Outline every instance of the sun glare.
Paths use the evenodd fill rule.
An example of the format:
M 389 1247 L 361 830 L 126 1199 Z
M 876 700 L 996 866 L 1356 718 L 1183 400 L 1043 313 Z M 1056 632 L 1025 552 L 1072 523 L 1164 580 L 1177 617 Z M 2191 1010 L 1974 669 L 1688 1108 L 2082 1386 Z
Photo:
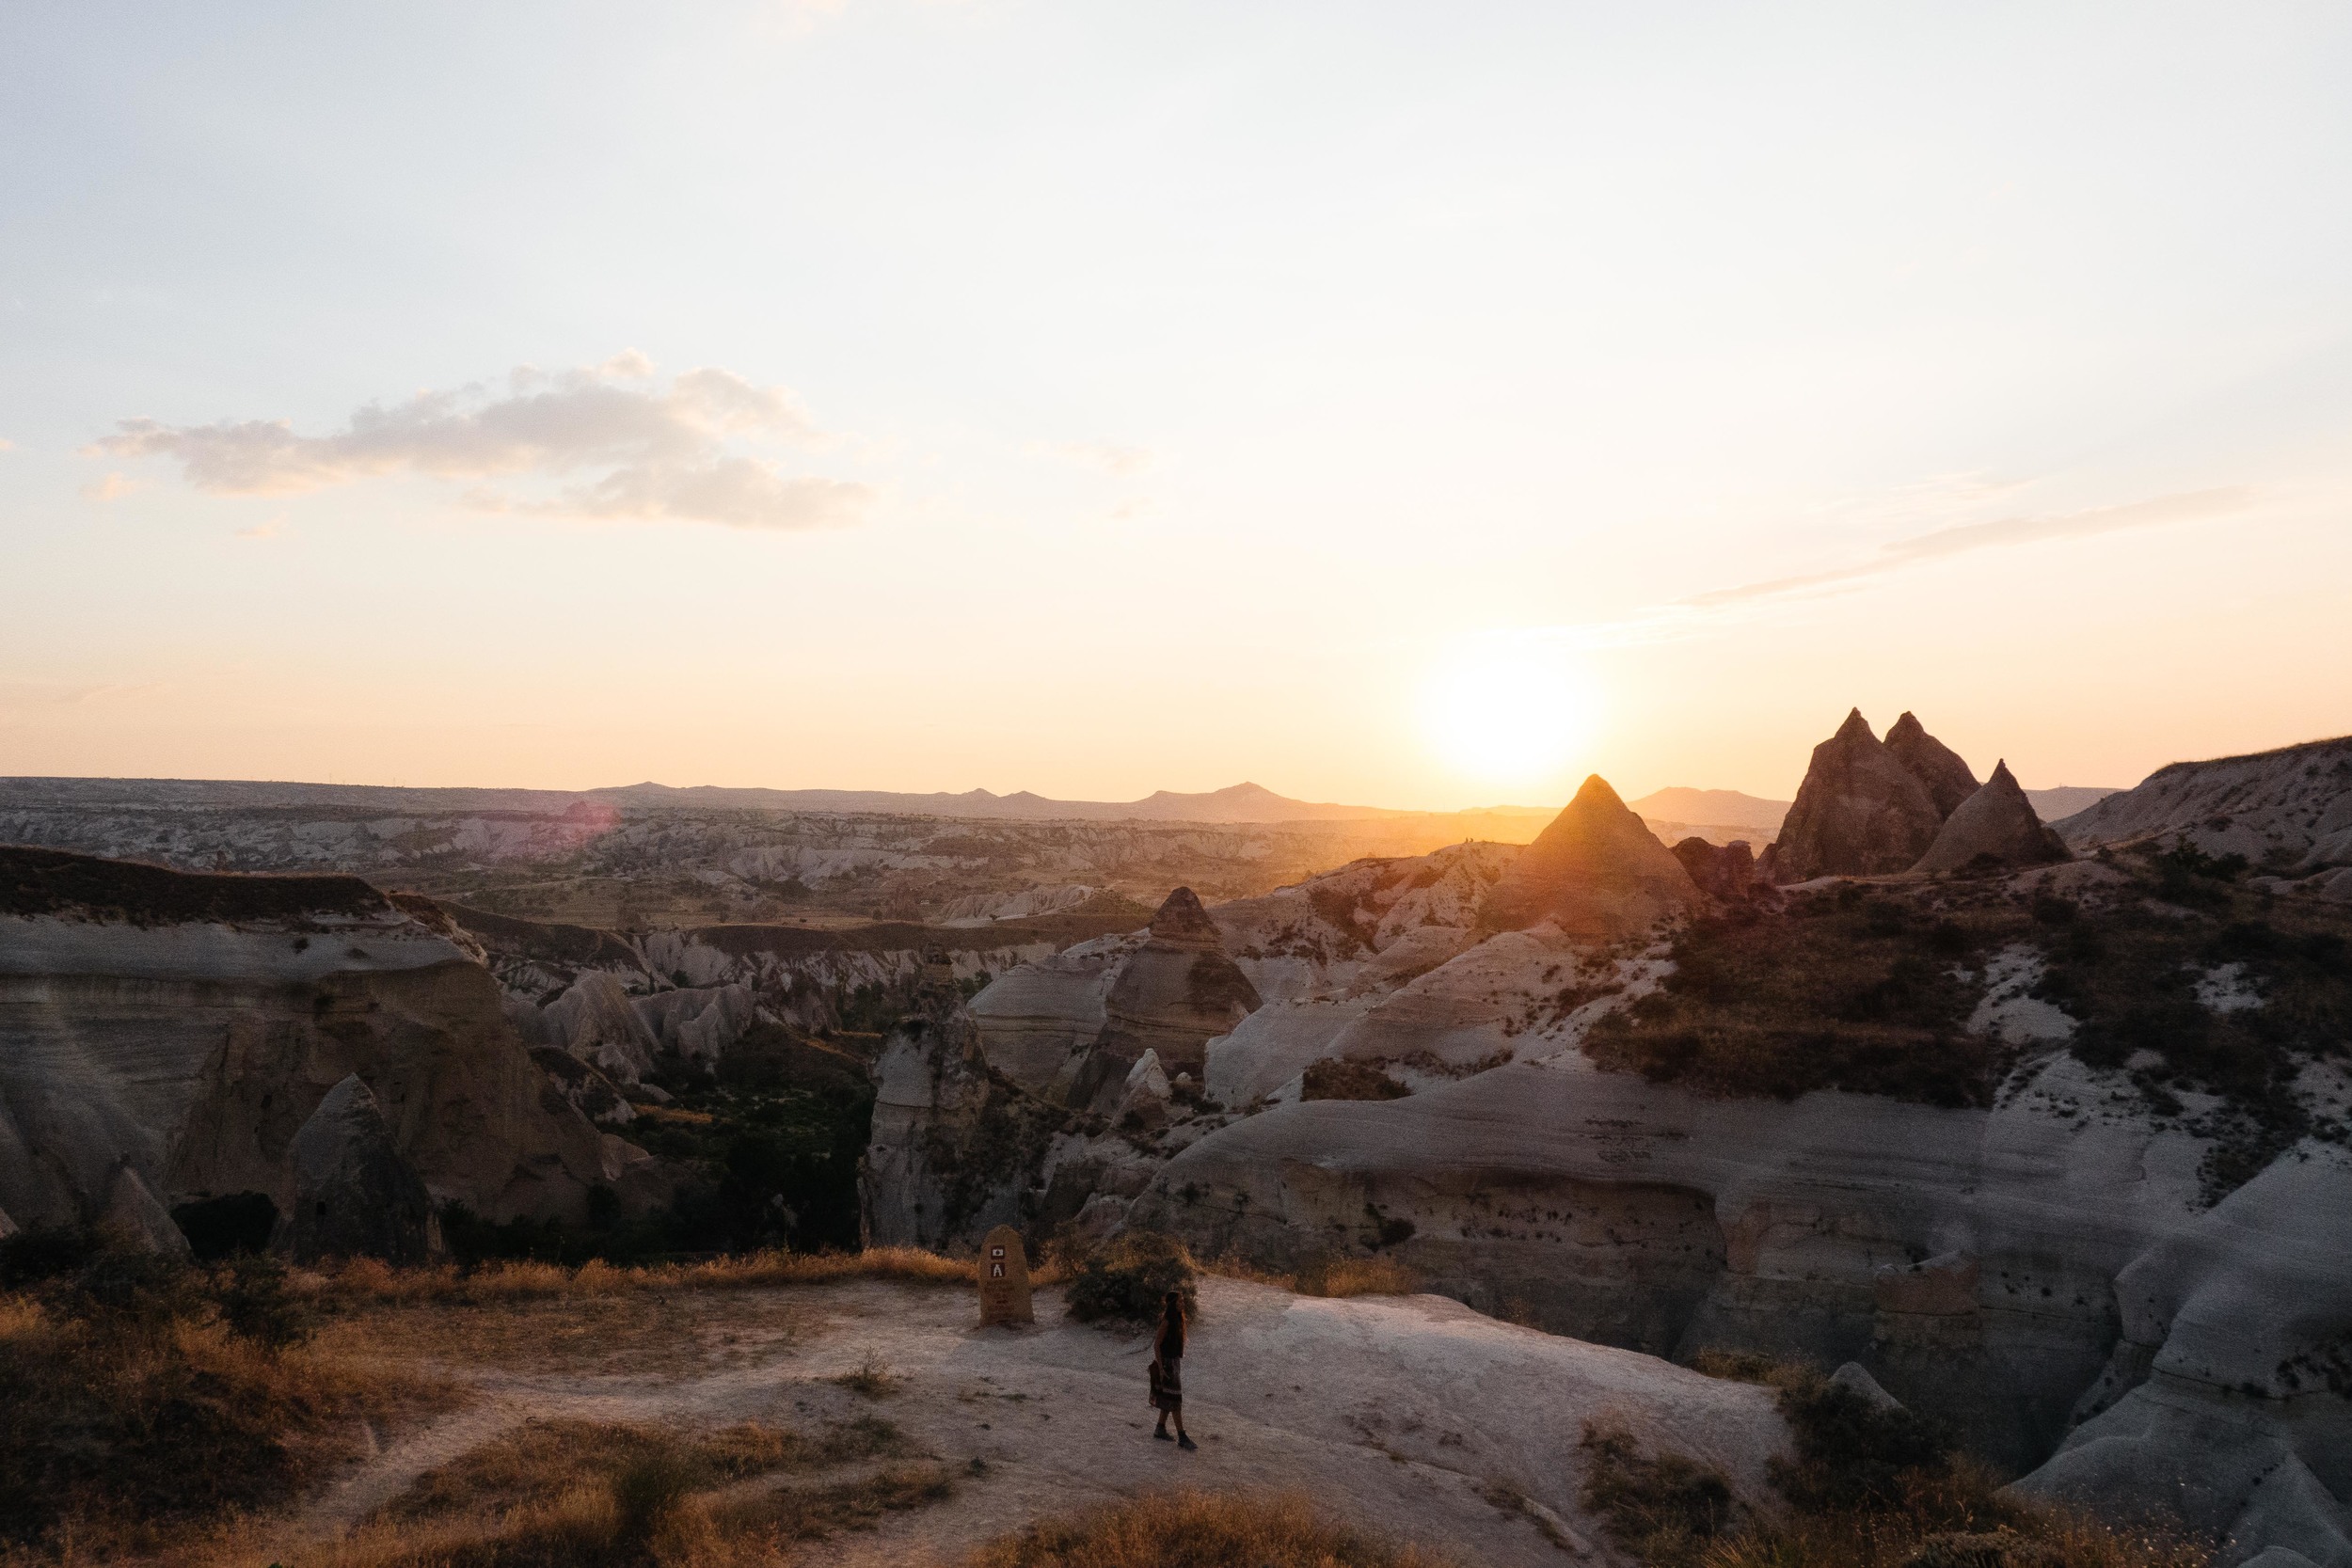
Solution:
M 1450 769 L 1484 784 L 1527 790 L 1557 785 L 1564 771 L 1591 741 L 1597 705 L 1589 679 L 1571 658 L 1554 650 L 1496 641 L 1463 649 L 1434 671 L 1423 688 L 1422 719 L 1429 738 Z

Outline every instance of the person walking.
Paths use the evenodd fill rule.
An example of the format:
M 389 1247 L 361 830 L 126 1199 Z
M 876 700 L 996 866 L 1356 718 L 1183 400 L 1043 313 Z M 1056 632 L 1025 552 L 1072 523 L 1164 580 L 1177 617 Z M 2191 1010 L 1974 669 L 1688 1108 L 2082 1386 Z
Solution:
M 1185 1431 L 1182 1410 L 1182 1360 L 1185 1350 L 1186 1323 L 1181 1293 L 1172 1290 L 1166 1293 L 1162 1320 L 1156 1332 L 1150 1371 L 1151 1402 L 1160 1413 L 1153 1437 L 1158 1440 L 1171 1440 L 1168 1423 L 1172 1416 L 1175 1425 L 1174 1440 L 1184 1451 L 1198 1449 Z

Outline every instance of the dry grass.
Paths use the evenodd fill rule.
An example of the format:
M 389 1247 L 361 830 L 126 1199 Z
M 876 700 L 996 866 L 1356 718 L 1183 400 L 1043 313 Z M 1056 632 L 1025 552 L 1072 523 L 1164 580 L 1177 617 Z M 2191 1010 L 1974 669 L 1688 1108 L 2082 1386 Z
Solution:
M 953 1487 L 936 1467 L 893 1465 L 878 1472 L 745 1495 L 744 1486 L 774 1472 L 824 1469 L 905 1452 L 905 1442 L 889 1424 L 866 1418 L 809 1436 L 750 1424 L 703 1433 L 577 1421 L 534 1422 L 425 1476 L 349 1539 L 303 1552 L 302 1568 L 739 1568 L 773 1563 L 787 1543 L 869 1526 L 888 1512 L 925 1506 L 949 1496 Z
M 575 1268 L 536 1261 L 509 1262 L 465 1272 L 448 1265 L 397 1270 L 371 1259 L 294 1277 L 294 1285 L 325 1321 L 319 1342 L 342 1352 L 448 1363 L 469 1362 L 521 1370 L 551 1370 L 622 1360 L 644 1372 L 677 1372 L 756 1353 L 792 1337 L 801 1316 L 787 1295 L 743 1303 L 740 1294 L 869 1278 L 921 1285 L 975 1287 L 976 1265 L 912 1248 L 878 1248 L 856 1254 L 759 1253 L 693 1264 L 633 1268 L 593 1262 Z
M 889 1423 L 867 1418 L 835 1426 L 815 1437 L 750 1422 L 700 1433 L 663 1427 L 575 1420 L 533 1420 L 443 1466 L 426 1472 L 383 1510 L 380 1517 L 396 1520 L 427 1519 L 548 1504 L 582 1485 L 612 1481 L 634 1465 L 660 1457 L 683 1468 L 690 1488 L 706 1489 L 780 1470 L 816 1468 L 904 1451 L 904 1440 Z
M 2205 1568 L 2213 1556 L 2206 1544 L 2160 1532 L 2116 1529 L 2080 1514 L 2020 1501 L 2002 1493 L 2003 1478 L 1974 1460 L 1921 1443 L 1924 1432 L 1911 1418 L 1867 1418 L 1813 1369 L 1737 1352 L 1701 1355 L 1702 1370 L 1777 1387 L 1797 1439 L 1795 1458 L 1773 1461 L 1772 1477 L 1788 1506 L 1758 1516 L 1738 1509 L 1721 1477 L 1681 1455 L 1645 1452 L 1625 1433 L 1595 1425 L 1586 1429 L 1587 1473 L 1581 1499 L 1626 1552 L 1649 1568 Z
M 878 1353 L 869 1352 L 858 1367 L 831 1380 L 839 1386 L 870 1399 L 881 1399 L 895 1390 L 898 1379 Z
M 325 1319 L 313 1342 L 342 1354 L 438 1365 L 494 1367 L 504 1370 L 544 1372 L 625 1368 L 640 1375 L 685 1376 L 710 1370 L 728 1361 L 764 1354 L 795 1338 L 805 1314 L 791 1301 L 646 1291 L 628 1294 L 518 1299 L 508 1304 L 414 1301 L 344 1303 Z
M 1421 1275 L 1391 1257 L 1378 1256 L 1363 1258 L 1327 1254 L 1311 1259 L 1293 1274 L 1259 1268 L 1236 1255 L 1229 1254 L 1198 1265 L 1200 1273 L 1284 1290 L 1302 1295 L 1331 1298 L 1418 1293 L 1426 1283 Z
M 1581 1506 L 1600 1521 L 1612 1540 L 1640 1561 L 1660 1568 L 1694 1568 L 1710 1545 L 1735 1528 L 1741 1513 L 1722 1473 L 1677 1453 L 1645 1453 L 1635 1438 L 1622 1428 L 1597 1422 L 1586 1425 L 1581 1445 L 1588 1459 L 1580 1497 Z
M 894 1466 L 866 1477 L 776 1490 L 764 1495 L 720 1503 L 709 1512 L 712 1525 L 725 1539 L 765 1542 L 771 1548 L 786 1542 L 820 1539 L 843 1530 L 872 1528 L 886 1513 L 914 1511 L 945 1500 L 954 1493 L 954 1481 L 934 1464 Z
M 1298 1494 L 1209 1494 L 1183 1492 L 1142 1497 L 1064 1519 L 1042 1522 L 983 1548 L 967 1560 L 967 1568 L 1444 1568 L 1447 1560 L 1333 1523 Z
M 1323 1297 L 1344 1297 L 1411 1294 L 1420 1291 L 1423 1282 L 1419 1275 L 1392 1258 L 1376 1256 L 1369 1258 L 1343 1257 L 1313 1260 L 1295 1276 L 1294 1289 L 1300 1294 Z
M 595 1260 L 575 1268 L 539 1261 L 505 1261 L 465 1272 L 453 1265 L 395 1269 L 375 1259 L 360 1259 L 296 1278 L 300 1290 L 329 1302 L 455 1302 L 490 1305 L 539 1299 L 611 1296 L 653 1291 L 736 1291 L 870 1278 L 939 1285 L 973 1285 L 977 1264 L 914 1248 L 886 1246 L 855 1253 L 799 1253 L 762 1251 L 693 1263 L 620 1267 Z M 1054 1282 L 1032 1275 L 1035 1283 Z
M 2213 1557 L 2209 1547 L 2172 1535 L 2108 1527 L 2085 1515 L 2032 1509 L 1976 1493 L 1973 1480 L 1945 1490 L 1942 1497 L 1924 1494 L 1901 1510 L 1791 1516 L 1719 1541 L 1703 1558 L 1702 1568 L 2206 1568 Z
M 275 1348 L 235 1336 L 222 1323 L 181 1318 L 148 1323 L 61 1319 L 19 1297 L 0 1310 L 0 1536 L 29 1560 L 76 1554 L 102 1558 L 167 1549 L 183 1537 L 242 1513 L 275 1507 L 369 1444 L 365 1423 L 390 1424 L 459 1402 L 459 1391 L 436 1380 L 314 1346 Z

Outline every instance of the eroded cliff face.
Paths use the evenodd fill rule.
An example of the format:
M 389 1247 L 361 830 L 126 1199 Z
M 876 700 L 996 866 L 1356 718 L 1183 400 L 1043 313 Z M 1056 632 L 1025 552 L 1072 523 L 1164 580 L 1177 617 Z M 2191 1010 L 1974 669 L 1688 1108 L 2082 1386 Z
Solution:
M 1831 1092 L 1791 1102 L 1707 1100 L 1629 1075 L 1599 1072 L 1570 1051 L 1386 1101 L 1317 1101 L 1279 1107 L 1204 1137 L 1170 1162 L 1129 1214 L 1129 1223 L 1170 1229 L 1212 1253 L 1231 1249 L 1271 1267 L 1295 1267 L 1313 1254 L 1384 1245 L 1451 1296 L 1574 1336 L 1681 1358 L 1717 1345 L 1865 1365 L 1901 1399 L 1956 1419 L 1980 1449 L 2020 1467 L 2040 1461 L 2063 1435 L 2073 1405 L 2106 1367 L 2121 1328 L 2114 1281 L 2129 1262 L 2193 1219 L 2202 1143 L 2125 1114 L 2087 1124 L 2058 1107 L 2100 1103 L 2106 1089 L 2070 1058 L 2053 1059 L 2026 1090 L 1994 1111 L 1951 1111 Z
M 252 1190 L 285 1202 L 287 1145 L 337 1081 L 357 1072 L 377 1100 L 402 1150 L 438 1198 L 457 1198 L 489 1216 L 578 1215 L 590 1185 L 606 1182 L 644 1201 L 657 1183 L 644 1152 L 597 1132 L 549 1084 L 503 1018 L 498 986 L 462 946 L 351 878 L 202 876 L 39 850 L 0 849 L 0 1205 L 21 1225 L 93 1219 L 118 1168 L 127 1164 L 165 1201 Z
M 860 1202 L 868 1243 L 966 1251 L 1000 1223 L 1039 1230 L 1045 1188 L 1077 1125 L 1067 1112 L 1030 1094 L 990 1067 L 972 1019 L 950 988 L 932 988 L 891 1034 L 870 1070 L 876 1089 L 869 1144 L 860 1170 Z
M 2185 843 L 2210 856 L 2242 855 L 2252 864 L 2303 879 L 2330 868 L 2352 866 L 2352 736 L 2249 755 L 2168 765 L 2134 788 L 2109 796 L 2053 826 L 2077 851 L 2136 842 Z

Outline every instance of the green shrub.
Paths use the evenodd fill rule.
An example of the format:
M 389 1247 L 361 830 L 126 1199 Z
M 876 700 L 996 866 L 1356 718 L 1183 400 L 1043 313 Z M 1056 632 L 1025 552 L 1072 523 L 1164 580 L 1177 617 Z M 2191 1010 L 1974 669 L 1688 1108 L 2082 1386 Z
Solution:
M 1617 1427 L 1587 1423 L 1580 1446 L 1586 1454 L 1586 1472 L 1579 1497 L 1584 1509 L 1601 1520 L 1612 1540 L 1642 1562 L 1659 1568 L 1689 1568 L 1699 1561 L 1711 1543 L 1737 1527 L 1740 1512 L 1722 1473 L 1676 1452 L 1645 1453 L 1630 1433 Z
M 1799 1510 L 1817 1512 L 1895 1507 L 1902 1501 L 1908 1474 L 1949 1464 L 1953 1445 L 1938 1427 L 1900 1406 L 1880 1406 L 1854 1389 L 1816 1374 L 1780 1382 L 1780 1407 L 1795 1437 L 1795 1459 L 1774 1458 L 1770 1470 L 1774 1485 Z
M 1066 1292 L 1066 1311 L 1076 1322 L 1118 1321 L 1147 1324 L 1159 1319 L 1167 1291 L 1180 1291 L 1188 1317 L 1198 1317 L 1197 1265 L 1182 1244 L 1165 1235 L 1147 1231 L 1123 1234 L 1104 1248 L 1081 1259 Z

